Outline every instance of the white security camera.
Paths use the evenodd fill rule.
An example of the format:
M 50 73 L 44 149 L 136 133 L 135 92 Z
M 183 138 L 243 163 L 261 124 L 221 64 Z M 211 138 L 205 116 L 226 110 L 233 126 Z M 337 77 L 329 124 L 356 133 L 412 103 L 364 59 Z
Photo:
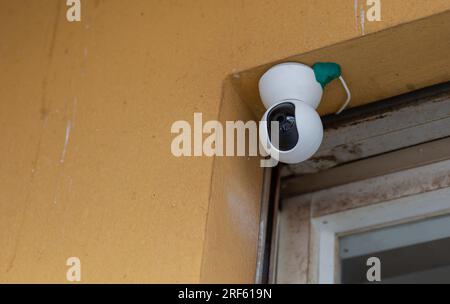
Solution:
M 325 85 L 334 79 L 339 78 L 344 86 L 348 96 L 347 100 L 338 113 L 345 109 L 350 100 L 350 93 L 342 77 L 339 65 L 332 63 L 315 63 L 312 68 L 300 63 L 289 62 L 276 65 L 268 70 L 261 78 L 259 82 L 259 90 L 262 101 L 267 109 L 262 118 L 262 128 L 260 132 L 260 141 L 266 152 L 274 158 L 281 162 L 291 164 L 302 162 L 313 156 L 320 146 L 323 138 L 323 128 L 320 116 L 316 110 L 320 103 Z M 272 130 L 271 125 L 277 126 L 279 130 Z

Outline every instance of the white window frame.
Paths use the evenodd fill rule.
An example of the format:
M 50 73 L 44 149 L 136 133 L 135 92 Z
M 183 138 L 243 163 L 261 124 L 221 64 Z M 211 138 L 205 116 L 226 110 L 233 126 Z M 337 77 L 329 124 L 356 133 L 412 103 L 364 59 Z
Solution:
M 318 247 L 314 250 L 318 255 L 318 283 L 325 284 L 340 283 L 339 269 L 338 244 L 338 237 L 361 231 L 366 231 L 418 220 L 440 215 L 450 214 L 450 188 L 435 190 L 436 191 L 427 192 L 390 201 L 320 217 L 312 220 L 313 236 L 316 236 L 313 243 Z
M 438 215 L 450 214 L 450 158 L 392 173 L 381 175 L 296 196 L 283 201 L 283 207 L 279 214 L 280 224 L 277 232 L 280 236 L 277 240 L 277 260 L 275 269 L 276 277 L 275 282 L 288 283 L 340 283 L 340 272 L 338 260 L 338 237 L 397 224 L 405 223 Z M 411 151 L 403 151 L 393 152 L 391 156 L 395 159 L 408 155 Z M 435 148 L 435 143 L 428 143 L 414 148 L 425 151 L 431 146 Z M 369 160 L 362 160 L 358 166 L 359 170 L 363 170 Z M 448 144 L 448 140 L 441 140 L 440 144 Z

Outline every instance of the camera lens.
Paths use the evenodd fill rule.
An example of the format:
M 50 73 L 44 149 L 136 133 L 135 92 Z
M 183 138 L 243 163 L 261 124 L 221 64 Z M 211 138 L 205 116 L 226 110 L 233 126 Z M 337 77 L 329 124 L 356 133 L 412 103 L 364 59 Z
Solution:
M 291 115 L 287 115 L 284 113 L 280 113 L 271 121 L 278 121 L 279 123 L 279 128 L 281 133 L 282 133 L 289 131 L 294 125 L 295 127 L 295 117 Z
M 282 132 L 286 132 L 290 130 L 291 128 L 295 126 L 295 117 L 289 115 L 287 116 L 286 116 L 284 120 L 280 123 L 280 131 Z
M 282 103 L 274 107 L 267 116 L 268 124 L 269 137 L 275 147 L 282 151 L 287 151 L 293 149 L 297 144 L 299 138 L 298 131 L 296 126 L 295 111 L 295 105 L 289 102 L 285 102 L 287 103 Z M 279 145 L 275 142 L 272 141 L 271 135 L 271 122 L 279 122 Z

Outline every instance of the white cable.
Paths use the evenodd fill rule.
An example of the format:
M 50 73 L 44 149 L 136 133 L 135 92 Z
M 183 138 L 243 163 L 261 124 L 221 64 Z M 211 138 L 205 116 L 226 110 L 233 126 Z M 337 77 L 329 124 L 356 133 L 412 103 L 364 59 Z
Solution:
M 342 76 L 339 76 L 339 80 L 340 80 L 347 94 L 347 99 L 346 101 L 336 113 L 336 114 L 340 114 L 342 111 L 346 109 L 349 104 L 351 100 L 351 94 L 349 89 L 345 81 Z

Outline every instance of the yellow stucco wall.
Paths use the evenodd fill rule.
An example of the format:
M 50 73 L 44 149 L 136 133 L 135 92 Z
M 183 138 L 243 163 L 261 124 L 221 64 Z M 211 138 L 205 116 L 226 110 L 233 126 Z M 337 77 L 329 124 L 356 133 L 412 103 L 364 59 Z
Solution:
M 67 23 L 65 0 L 0 0 L 0 249 L 0 282 L 65 282 L 67 257 L 76 256 L 82 260 L 82 282 L 177 282 L 230 281 L 251 282 L 254 270 L 252 264 L 257 232 L 257 189 L 251 195 L 241 194 L 246 185 L 221 184 L 221 179 L 253 180 L 247 185 L 257 188 L 260 170 L 253 165 L 238 166 L 242 159 L 222 159 L 213 166 L 213 158 L 174 158 L 170 152 L 170 126 L 177 119 L 192 121 L 194 112 L 203 112 L 203 120 L 218 119 L 224 88 L 226 75 L 269 62 L 360 36 L 362 31 L 354 4 L 362 5 L 362 0 L 275 0 L 120 1 L 82 0 L 82 22 Z M 382 0 L 382 22 L 364 24 L 364 32 L 368 33 L 450 9 L 450 0 Z M 245 216 L 236 218 L 230 230 L 216 223 L 222 211 L 228 211 L 232 217 L 235 205 L 252 203 L 245 211 L 254 214 L 249 225 Z M 249 113 L 230 103 L 230 113 L 236 113 L 236 119 L 248 117 Z M 249 241 L 244 251 L 232 247 L 227 255 L 227 246 L 237 246 Z M 236 244 L 232 237 L 243 236 Z

